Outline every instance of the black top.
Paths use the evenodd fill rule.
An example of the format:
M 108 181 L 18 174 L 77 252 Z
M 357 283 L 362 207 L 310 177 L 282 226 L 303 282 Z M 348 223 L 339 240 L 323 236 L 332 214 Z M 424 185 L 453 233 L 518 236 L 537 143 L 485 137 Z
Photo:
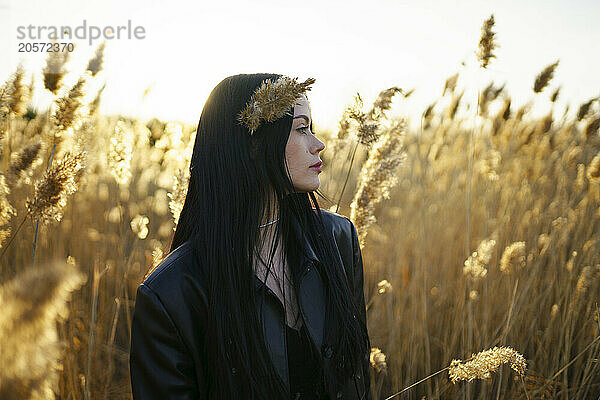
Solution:
M 292 328 L 285 324 L 286 329 L 288 361 L 290 384 L 290 389 L 293 400 L 316 400 L 325 399 L 326 397 L 320 394 L 322 390 L 322 385 L 319 385 L 319 364 L 318 359 L 314 352 L 304 323 L 299 330 Z

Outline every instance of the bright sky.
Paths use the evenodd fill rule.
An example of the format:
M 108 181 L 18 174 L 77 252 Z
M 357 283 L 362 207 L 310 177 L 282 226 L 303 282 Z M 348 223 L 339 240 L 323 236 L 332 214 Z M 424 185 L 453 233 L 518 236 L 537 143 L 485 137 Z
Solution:
M 148 118 L 174 119 L 196 124 L 207 96 L 215 85 L 224 78 L 237 73 L 274 72 L 304 78 L 313 77 L 317 79 L 309 96 L 315 126 L 334 129 L 345 106 L 351 103 L 357 91 L 367 103 L 375 99 L 380 90 L 393 86 L 416 90 L 410 98 L 393 102 L 397 115 L 417 115 L 440 96 L 446 79 L 458 71 L 466 71 L 457 84 L 470 86 L 464 97 L 475 96 L 477 86 L 483 88 L 493 79 L 498 87 L 505 82 L 516 108 L 533 98 L 532 86 L 536 75 L 547 65 L 561 59 L 551 86 L 543 95 L 545 102 L 532 111 L 540 115 L 549 109 L 547 98 L 555 87 L 562 86 L 558 107 L 571 103 L 571 110 L 592 97 L 600 95 L 600 23 L 600 2 L 596 0 L 559 1 L 555 0 L 488 1 L 480 0 L 401 0 L 341 1 L 305 0 L 301 2 L 283 2 L 275 0 L 231 1 L 134 1 L 0 0 L 0 79 L 5 80 L 22 59 L 28 72 L 34 72 L 38 88 L 42 86 L 41 70 L 46 61 L 43 53 L 19 53 L 17 26 L 80 26 L 84 23 L 101 27 L 122 25 L 143 26 L 145 39 L 118 39 L 108 40 L 101 80 L 108 82 L 103 97 L 102 112 L 118 112 Z M 482 24 L 493 12 L 498 48 L 489 69 L 481 74 L 475 67 L 474 52 L 477 48 Z M 66 82 L 73 83 L 84 69 L 100 41 L 80 40 L 68 68 L 74 73 Z M 35 99 L 36 106 L 46 107 L 50 98 L 40 90 Z M 141 95 L 149 86 L 151 91 L 145 99 Z

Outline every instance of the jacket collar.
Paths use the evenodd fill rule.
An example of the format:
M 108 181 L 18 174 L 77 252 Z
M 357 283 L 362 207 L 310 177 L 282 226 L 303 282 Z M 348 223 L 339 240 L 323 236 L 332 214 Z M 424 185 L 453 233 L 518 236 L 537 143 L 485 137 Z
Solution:
M 301 276 L 305 269 L 307 264 L 311 263 L 315 264 L 317 263 L 321 263 L 312 245 L 311 244 L 305 231 L 303 231 L 301 226 L 296 218 L 292 218 L 292 227 L 295 233 L 295 237 L 300 238 L 302 245 L 302 253 L 300 256 L 300 268 L 293 269 Z M 256 285 L 262 285 L 262 281 L 254 275 Z

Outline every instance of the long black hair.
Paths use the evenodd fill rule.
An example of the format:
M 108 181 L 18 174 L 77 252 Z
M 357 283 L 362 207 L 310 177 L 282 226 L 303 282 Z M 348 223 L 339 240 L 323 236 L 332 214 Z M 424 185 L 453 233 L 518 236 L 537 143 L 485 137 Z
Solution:
M 301 240 L 292 228 L 294 218 L 310 241 L 321 263 L 317 267 L 326 284 L 329 315 L 326 319 L 324 341 L 330 341 L 335 350 L 331 361 L 334 368 L 320 375 L 326 388 L 339 388 L 358 367 L 370 349 L 366 326 L 356 317 L 359 313 L 348 286 L 341 262 L 335 254 L 333 238 L 326 233 L 321 214 L 314 192 L 296 192 L 290 178 L 285 157 L 285 149 L 292 125 L 293 106 L 289 113 L 271 123 L 263 122 L 253 134 L 237 121 L 237 116 L 249 100 L 255 89 L 266 79 L 278 79 L 279 74 L 241 74 L 225 78 L 214 88 L 205 104 L 198 124 L 190 167 L 189 187 L 172 242 L 170 252 L 188 240 L 192 244 L 197 262 L 205 277 L 209 309 L 209 320 L 206 326 L 198 327 L 205 331 L 205 351 L 209 366 L 205 369 L 209 375 L 207 381 L 214 383 L 209 389 L 211 398 L 237 398 L 241 392 L 248 399 L 268 399 L 289 398 L 290 394 L 277 374 L 269 356 L 256 306 L 259 297 L 255 295 L 252 265 L 257 249 L 261 249 L 264 238 L 259 229 L 260 222 L 275 214 L 278 218 L 274 239 L 269 246 L 272 257 L 277 244 L 281 240 L 283 253 L 293 269 L 299 259 Z

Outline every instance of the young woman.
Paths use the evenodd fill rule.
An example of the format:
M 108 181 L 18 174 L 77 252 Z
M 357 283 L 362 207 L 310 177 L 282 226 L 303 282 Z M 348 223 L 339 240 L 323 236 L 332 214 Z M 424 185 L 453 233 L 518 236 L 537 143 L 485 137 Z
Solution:
M 320 153 L 325 147 L 312 131 L 312 118 L 306 93 L 315 79 L 302 82 L 277 74 L 242 74 L 226 78 L 214 88 L 204 106 L 197 129 L 190 169 L 189 187 L 168 256 L 148 274 L 138 288 L 133 318 L 130 357 L 130 375 L 134 399 L 371 399 L 369 364 L 370 343 L 366 325 L 362 258 L 354 225 L 344 216 L 320 209 L 314 193 L 319 188 Z

